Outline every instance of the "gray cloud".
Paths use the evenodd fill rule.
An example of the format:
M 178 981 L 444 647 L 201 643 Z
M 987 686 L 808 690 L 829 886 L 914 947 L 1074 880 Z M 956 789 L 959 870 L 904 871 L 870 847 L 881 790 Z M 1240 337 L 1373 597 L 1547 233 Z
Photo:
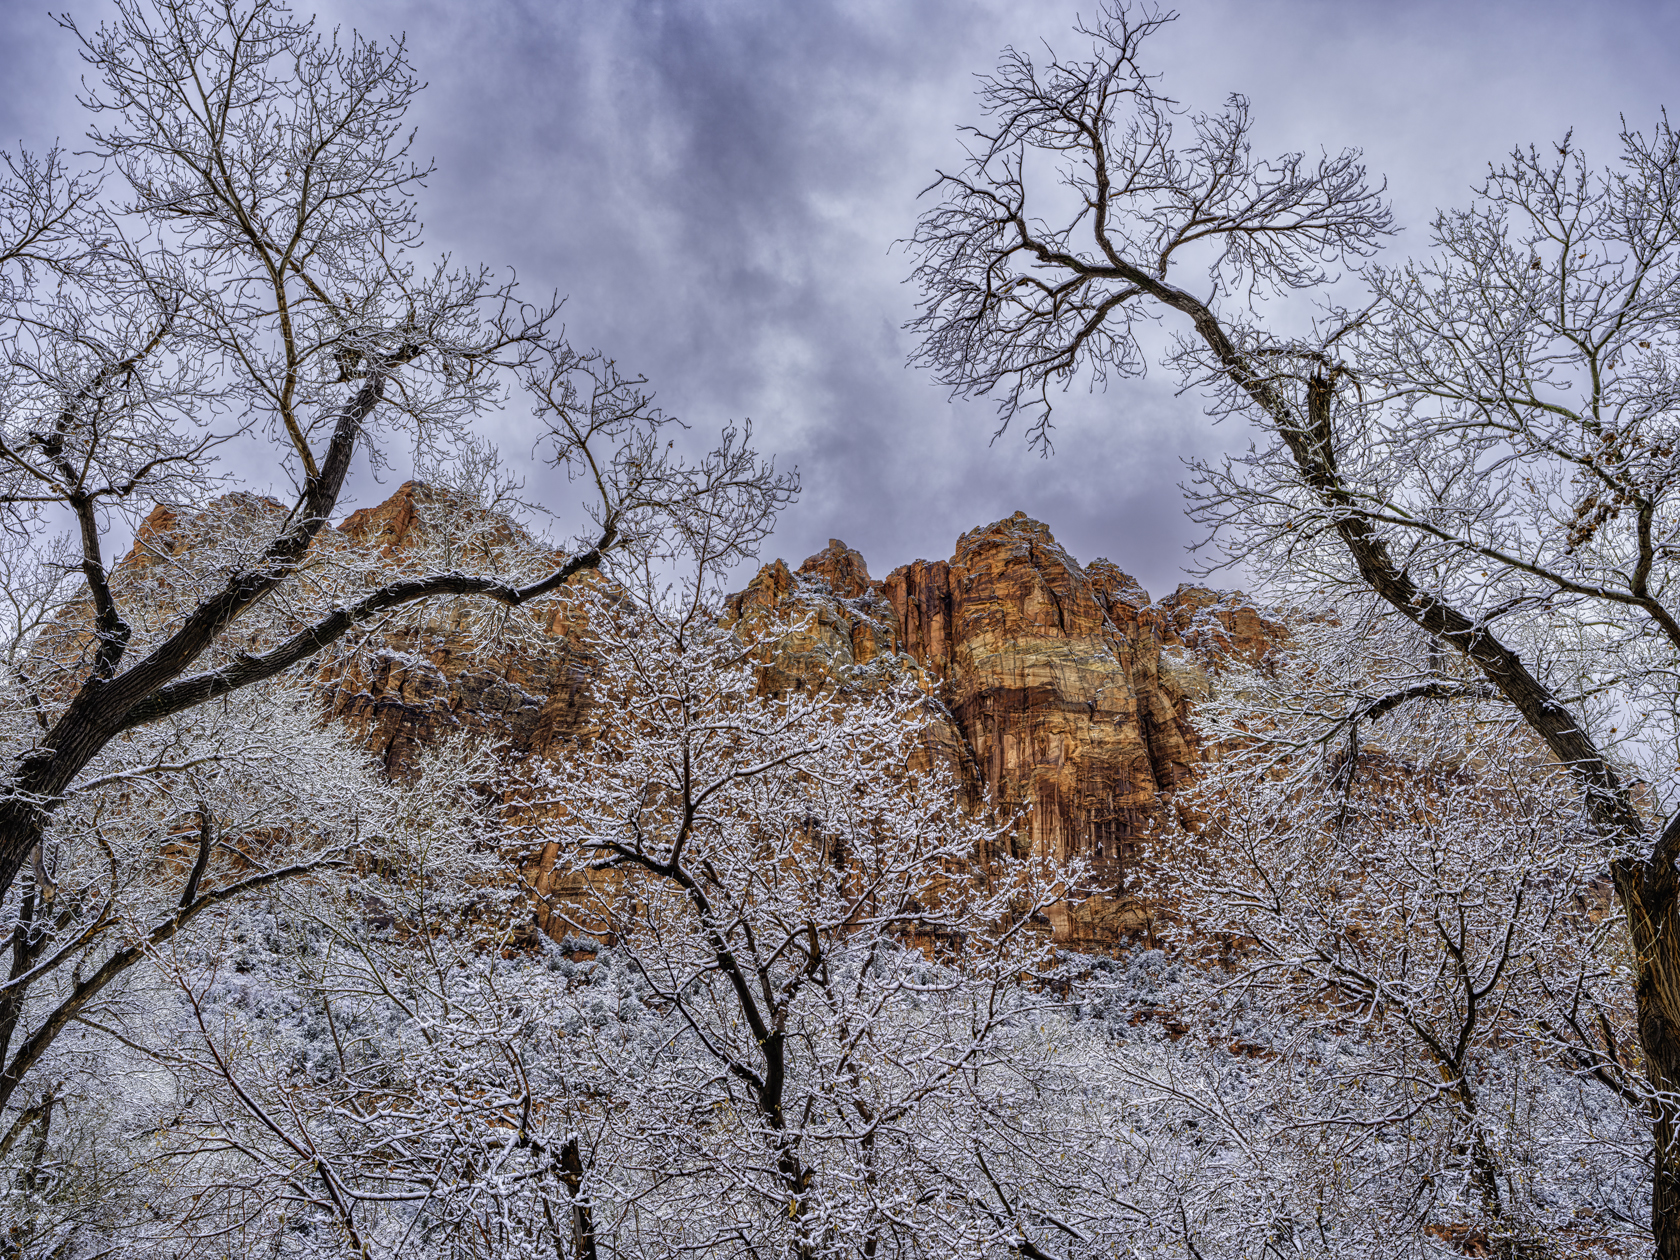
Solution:
M 993 421 L 985 405 L 953 406 L 924 374 L 906 369 L 907 259 L 888 247 L 909 231 L 933 168 L 959 160 L 955 126 L 974 119 L 972 80 L 1007 42 L 1068 45 L 1075 3 L 941 0 L 598 2 L 338 0 L 322 18 L 374 34 L 407 31 L 413 60 L 430 86 L 419 109 L 420 150 L 439 159 L 425 206 L 432 241 L 463 259 L 515 266 L 532 290 L 566 293 L 570 333 L 648 375 L 668 409 L 703 430 L 750 415 L 759 445 L 802 469 L 807 494 L 785 517 L 771 550 L 796 561 L 838 535 L 865 552 L 876 575 L 917 556 L 946 557 L 957 532 L 1021 509 L 1046 521 L 1078 556 L 1107 555 L 1157 591 L 1177 584 L 1194 529 L 1182 516 L 1180 458 L 1244 440 L 1241 433 L 1208 425 L 1194 396 L 1177 397 L 1166 374 L 1067 399 L 1053 459 L 1032 457 L 1015 434 L 988 446 Z M 1654 117 L 1672 80 L 1680 7 L 1655 3 L 1363 3 L 1358 0 L 1202 0 L 1157 43 L 1165 87 L 1187 104 L 1212 108 L 1234 89 L 1253 97 L 1260 148 L 1361 146 L 1389 182 L 1405 231 L 1396 249 L 1422 248 L 1432 208 L 1461 201 L 1487 162 L 1521 140 L 1548 141 L 1573 124 L 1589 149 L 1607 156 L 1620 111 L 1636 124 Z M 0 5 L 0 134 L 34 144 L 81 126 L 69 98 L 77 72 L 72 48 L 45 16 Z M 528 447 L 513 413 L 495 422 L 512 451 Z M 559 500 L 565 485 L 535 484 Z

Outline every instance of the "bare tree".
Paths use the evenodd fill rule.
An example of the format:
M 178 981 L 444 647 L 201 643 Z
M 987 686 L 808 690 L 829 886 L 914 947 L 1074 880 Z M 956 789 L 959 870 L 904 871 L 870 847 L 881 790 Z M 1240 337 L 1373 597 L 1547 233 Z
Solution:
M 978 1206 L 966 1173 L 985 1158 L 983 1128 L 1013 1116 L 1013 1100 L 1046 1070 L 1049 1046 L 1037 1027 L 1061 999 L 1024 982 L 1053 952 L 1038 920 L 1066 886 L 1036 859 L 981 871 L 973 861 L 997 828 L 967 816 L 942 770 L 907 768 L 926 711 L 918 694 L 764 696 L 756 665 L 766 646 L 698 618 L 688 626 L 612 598 L 589 602 L 598 693 L 614 715 L 592 739 L 543 768 L 514 813 L 516 844 L 547 848 L 578 881 L 549 904 L 551 926 L 573 921 L 569 939 L 526 938 L 530 906 L 509 882 L 495 824 L 464 789 L 484 774 L 438 752 L 415 782 L 390 793 L 363 867 L 285 885 L 273 895 L 287 933 L 280 949 L 231 948 L 239 911 L 158 951 L 187 1006 L 186 1035 L 159 1056 L 194 1098 L 171 1134 L 165 1220 L 133 1227 L 157 1245 L 222 1242 L 236 1227 L 266 1241 L 288 1221 L 312 1222 L 296 1252 L 379 1256 L 1000 1255 L 1026 1242 L 1021 1221 Z M 230 986 L 230 962 L 248 974 Z
M 1474 667 L 1479 679 L 1429 678 L 1432 695 L 1491 686 L 1575 775 L 1629 922 L 1656 1163 L 1651 1215 L 1658 1256 L 1680 1258 L 1680 816 L 1646 817 L 1630 784 L 1629 757 L 1648 750 L 1666 812 L 1673 778 L 1673 735 L 1646 724 L 1636 745 L 1622 743 L 1631 723 L 1671 722 L 1676 636 L 1671 600 L 1675 318 L 1680 144 L 1664 120 L 1650 136 L 1625 130 L 1620 165 L 1598 175 L 1566 140 L 1553 156 L 1523 150 L 1491 173 L 1473 208 L 1437 219 L 1435 259 L 1395 270 L 1365 266 L 1392 224 L 1357 155 L 1255 157 L 1244 98 L 1213 114 L 1180 113 L 1140 65 L 1139 45 L 1167 19 L 1109 4 L 1089 29 L 1090 58 L 1043 63 L 1010 49 L 980 90 L 991 124 L 975 131 L 969 164 L 935 183 L 941 201 L 917 225 L 920 358 L 963 394 L 999 393 L 1004 421 L 1025 410 L 1044 440 L 1052 390 L 1087 372 L 1097 380 L 1138 375 L 1147 363 L 1136 321 L 1159 314 L 1183 321 L 1171 361 L 1220 414 L 1249 418 L 1270 437 L 1255 454 L 1204 470 L 1200 509 L 1242 559 L 1299 586 L 1354 588 L 1373 594 Z M 1289 295 L 1326 289 L 1341 264 L 1362 266 L 1372 305 L 1299 321 Z M 1179 271 L 1205 267 L 1195 290 Z
M 263 892 L 349 868 L 386 843 L 391 786 L 343 731 L 321 727 L 316 698 L 305 688 L 272 686 L 245 689 L 227 701 L 143 729 L 144 738 L 121 741 L 125 757 L 104 759 L 105 774 L 83 781 L 60 809 L 28 876 L 9 932 L 9 962 L 0 985 L 0 1116 L 0 1165 L 18 1180 L 3 1191 L 12 1244 L 23 1254 L 49 1255 L 80 1237 L 114 1227 L 136 1246 L 134 1207 L 139 1201 L 166 1202 L 171 1179 L 131 1137 L 136 1112 L 155 1125 L 144 1100 L 151 1093 L 176 1094 L 144 1049 L 170 1040 L 156 1030 L 160 1007 L 154 962 Z M 91 1144 L 77 1135 L 104 1122 L 107 1130 Z
M 40 703 L 40 733 L 16 753 L 0 803 L 0 889 L 10 888 L 76 778 L 114 737 L 291 669 L 372 616 L 422 599 L 470 595 L 516 607 L 540 598 L 648 531 L 648 514 L 716 511 L 720 494 L 759 512 L 785 501 L 793 487 L 737 448 L 727 488 L 677 460 L 651 433 L 662 419 L 624 377 L 548 333 L 553 307 L 527 307 L 488 273 L 423 263 L 414 196 L 429 169 L 412 162 L 404 117 L 418 87 L 401 44 L 327 38 L 267 0 L 240 7 L 197 0 L 122 0 L 111 23 L 77 35 L 90 68 L 91 150 L 121 194 L 98 198 L 54 164 L 14 161 L 0 250 L 15 283 L 0 328 L 0 506 L 11 534 L 37 540 L 67 516 L 97 642 L 79 663 L 50 680 L 18 679 Z M 599 497 L 598 532 L 526 582 L 460 571 L 419 574 L 376 587 L 340 607 L 299 605 L 291 625 L 230 639 L 254 607 L 290 590 L 338 504 L 354 457 L 383 461 L 382 435 L 405 434 L 436 451 L 461 442 L 479 410 L 499 397 L 508 371 L 536 390 L 562 465 L 585 468 Z M 111 585 L 112 542 L 156 504 L 200 506 L 232 477 L 217 460 L 235 438 L 266 452 L 269 476 L 296 489 L 268 538 L 149 639 L 138 637 Z M 578 394 L 579 369 L 594 385 Z
M 415 197 L 430 169 L 411 160 L 405 116 L 419 86 L 400 44 L 324 36 L 271 1 L 120 0 L 109 23 L 87 32 L 64 20 L 90 68 L 91 174 L 76 174 L 60 154 L 8 156 L 0 180 L 0 562 L 7 601 L 0 711 L 7 760 L 0 785 L 0 905 L 12 955 L 0 989 L 0 1111 L 13 1129 L 33 1123 L 32 1082 L 58 1038 L 116 1000 L 130 972 L 210 908 L 349 857 L 355 836 L 290 813 L 279 745 L 314 740 L 293 682 L 404 609 L 443 599 L 471 602 L 481 623 L 533 606 L 581 572 L 615 562 L 655 564 L 673 534 L 722 528 L 749 549 L 797 489 L 731 429 L 698 461 L 678 455 L 644 382 L 550 330 L 555 307 L 522 304 L 510 281 L 424 259 Z M 495 456 L 473 432 L 475 417 L 517 388 L 530 398 L 534 433 L 551 463 L 581 482 L 594 528 L 565 548 L 515 530 L 507 546 L 473 549 L 441 535 L 495 506 L 466 483 L 494 476 Z M 457 519 L 401 564 L 328 528 L 357 457 L 380 469 L 394 440 L 460 472 Z M 246 800 L 231 814 L 218 803 L 230 782 L 274 787 L 272 818 Z M 286 503 L 240 490 L 246 474 L 292 490 Z
M 609 1065 L 625 1113 L 615 1126 L 657 1138 L 634 1162 L 635 1176 L 658 1185 L 655 1218 L 625 1210 L 609 1251 L 740 1249 L 800 1256 L 977 1253 L 1021 1242 L 1011 1223 L 944 1205 L 950 1191 L 921 1192 L 943 1163 L 922 1138 L 1002 1084 L 1000 1075 L 1032 1076 L 1032 1056 L 1013 1057 L 1014 1028 L 1057 1000 L 1030 984 L 1050 949 L 1034 922 L 1067 891 L 1063 874 L 1039 859 L 983 861 L 998 828 L 962 809 L 955 780 L 940 765 L 916 766 L 926 701 L 878 670 L 821 693 L 764 694 L 756 667 L 767 645 L 693 617 L 683 603 L 666 612 L 596 609 L 592 619 L 601 693 L 622 716 L 579 757 L 584 773 L 563 765 L 543 801 L 563 822 L 549 834 L 564 865 L 588 881 L 570 915 L 579 932 L 608 933 L 669 1029 L 659 1054 Z
M 1600 1220 L 1623 1207 L 1559 1195 L 1559 1164 L 1602 1162 L 1603 1150 L 1586 1153 L 1585 1110 L 1574 1118 L 1579 1133 L 1523 1142 L 1511 1121 L 1574 1075 L 1637 1126 L 1649 1099 L 1626 1048 L 1636 1040 L 1623 927 L 1602 876 L 1602 849 L 1569 777 L 1509 715 L 1496 693 L 1383 707 L 1380 700 L 1433 684 L 1415 628 L 1391 616 L 1387 625 L 1302 618 L 1265 672 L 1229 669 L 1197 714 L 1197 726 L 1221 752 L 1190 794 L 1197 824 L 1164 831 L 1156 855 L 1163 891 L 1188 952 L 1216 962 L 1213 1006 L 1276 1029 L 1267 1039 L 1284 1068 L 1310 1063 L 1321 1086 L 1344 1096 L 1323 1122 L 1353 1145 L 1380 1144 L 1381 1133 L 1414 1138 L 1396 1175 L 1413 1180 L 1414 1230 L 1428 1223 L 1477 1236 L 1503 1254 L 1542 1252 L 1541 1240 L 1579 1227 L 1575 1207 Z M 1325 1057 L 1322 1042 L 1349 1035 L 1375 1053 Z

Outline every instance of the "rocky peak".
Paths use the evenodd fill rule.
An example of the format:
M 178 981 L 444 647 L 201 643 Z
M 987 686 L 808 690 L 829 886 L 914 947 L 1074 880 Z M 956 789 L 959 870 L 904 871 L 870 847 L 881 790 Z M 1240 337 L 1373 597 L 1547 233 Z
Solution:
M 1180 585 L 1174 594 L 1161 601 L 1162 629 L 1168 641 L 1181 644 L 1203 661 L 1238 660 L 1257 667 L 1278 646 L 1284 633 L 1282 626 L 1240 592 L 1219 592 L 1203 586 Z
M 402 484 L 390 498 L 375 506 L 359 509 L 351 513 L 338 527 L 340 532 L 358 544 L 375 547 L 387 555 L 413 543 L 419 530 L 423 529 L 422 512 L 426 504 L 438 501 L 440 494 L 424 483 L 411 480 Z
M 801 576 L 821 577 L 836 597 L 844 599 L 856 599 L 878 589 L 880 585 L 871 579 L 862 555 L 838 539 L 831 539 L 826 549 L 806 559 L 797 571 Z
M 234 551 L 245 537 L 272 532 L 286 516 L 286 506 L 270 496 L 239 492 L 217 497 L 194 512 L 179 505 L 157 505 L 139 525 L 133 545 L 119 568 L 122 578 L 132 578 L 166 558 L 206 547 L 223 547 Z
M 1242 597 L 1187 587 L 1157 605 L 1139 583 L 1106 559 L 1082 566 L 1042 523 L 1020 513 L 960 535 L 950 560 L 917 560 L 872 583 L 862 556 L 837 540 L 792 572 L 780 561 L 766 566 L 731 604 L 732 616 L 787 626 L 775 654 L 775 686 L 821 685 L 869 661 L 895 660 L 944 703 L 944 746 L 975 795 L 1022 814 L 1014 842 L 1020 850 L 1087 859 L 1093 872 L 1090 896 L 1066 909 L 1055 931 L 1072 944 L 1111 941 L 1141 924 L 1139 837 L 1200 759 L 1187 719 L 1190 699 L 1201 692 L 1207 669 L 1234 653 L 1256 659 L 1275 643 L 1278 630 Z

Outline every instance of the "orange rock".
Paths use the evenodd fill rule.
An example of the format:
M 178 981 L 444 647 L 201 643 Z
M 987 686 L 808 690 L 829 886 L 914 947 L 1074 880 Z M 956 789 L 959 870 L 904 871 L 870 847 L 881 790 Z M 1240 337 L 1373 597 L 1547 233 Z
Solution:
M 771 687 L 819 686 L 838 681 L 861 664 L 895 659 L 895 676 L 916 676 L 941 703 L 944 721 L 934 722 L 934 743 L 982 797 L 1022 816 L 1014 841 L 1018 850 L 1089 863 L 1088 897 L 1052 915 L 1055 938 L 1086 947 L 1108 944 L 1144 926 L 1142 872 L 1135 867 L 1139 837 L 1200 759 L 1188 721 L 1189 700 L 1203 689 L 1207 670 L 1232 653 L 1256 661 L 1281 633 L 1242 598 L 1187 587 L 1157 606 L 1139 584 L 1105 559 L 1083 567 L 1061 547 L 1043 524 L 1017 514 L 961 536 L 950 561 L 914 561 L 874 583 L 861 556 L 838 540 L 791 572 L 781 560 L 767 566 L 729 604 L 729 617 L 784 627 L 767 676 Z
M 1076 947 L 1100 949 L 1146 927 L 1147 873 L 1138 866 L 1139 838 L 1201 759 L 1187 717 L 1211 669 L 1230 656 L 1258 664 L 1283 632 L 1242 596 L 1186 586 L 1160 602 L 1107 559 L 1081 566 L 1042 524 L 1019 514 L 961 535 L 949 561 L 916 560 L 875 581 L 862 555 L 837 539 L 795 569 L 775 560 L 726 601 L 721 620 L 772 637 L 759 680 L 766 691 L 861 690 L 909 682 L 927 694 L 930 720 L 923 755 L 946 761 L 964 784 L 971 807 L 987 802 L 1020 818 L 1009 842 L 1019 852 L 1085 860 L 1090 870 L 1083 897 L 1051 915 L 1054 938 Z M 323 669 L 319 681 L 327 708 L 368 743 L 393 774 L 405 773 L 423 748 L 458 731 L 488 737 L 512 764 L 588 738 L 591 664 L 566 606 L 551 612 L 539 633 L 486 649 L 459 615 L 441 607 L 398 627 L 349 661 Z M 431 488 L 410 481 L 380 505 L 350 514 L 332 545 L 372 550 L 397 569 L 425 542 L 426 508 L 440 502 Z M 145 521 L 125 571 L 165 575 L 153 566 L 236 507 L 251 517 L 284 514 L 280 503 L 222 501 L 197 516 L 160 509 Z M 487 568 L 501 545 L 531 541 L 508 522 L 474 518 Z M 540 893 L 566 897 L 538 855 L 529 874 Z
M 799 574 L 824 578 L 833 594 L 842 599 L 855 599 L 879 588 L 879 584 L 871 580 L 863 556 L 837 539 L 831 539 L 828 548 L 806 560 L 799 568 Z

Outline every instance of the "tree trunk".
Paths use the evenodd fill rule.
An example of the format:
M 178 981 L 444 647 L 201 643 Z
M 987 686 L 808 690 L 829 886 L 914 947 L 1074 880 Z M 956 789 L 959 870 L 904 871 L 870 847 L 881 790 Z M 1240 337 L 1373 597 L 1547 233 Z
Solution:
M 599 1260 L 591 1207 L 583 1189 L 585 1171 L 581 1159 L 579 1141 L 574 1135 L 563 1144 L 560 1157 L 561 1180 L 566 1186 L 572 1201 L 572 1243 L 576 1260 Z
M 1394 561 L 1387 544 L 1342 479 L 1337 467 L 1332 411 L 1338 379 L 1334 373 L 1317 374 L 1309 381 L 1305 421 L 1241 359 L 1210 313 L 1199 307 L 1198 327 L 1234 378 L 1274 419 L 1307 488 L 1319 499 L 1368 588 L 1436 639 L 1460 651 L 1508 701 L 1580 783 L 1588 813 L 1607 847 L 1618 897 L 1626 914 L 1636 970 L 1636 1010 L 1651 1096 L 1648 1107 L 1653 1146 L 1652 1228 L 1655 1260 L 1680 1260 L 1680 1017 L 1680 841 L 1680 812 L 1670 819 L 1644 859 L 1615 855 L 1643 849 L 1651 833 L 1625 786 L 1573 714 L 1487 625 L 1417 586 L 1405 568 Z
M 1668 1095 L 1652 1102 L 1653 1170 L 1651 1222 L 1654 1260 L 1680 1260 L 1680 1152 L 1675 1149 L 1677 1126 L 1676 1106 L 1671 1092 L 1680 1086 L 1680 1026 L 1651 1010 L 1646 1003 L 1640 1002 L 1640 1028 L 1650 1084 Z
M 1651 1220 L 1654 1260 L 1680 1260 L 1680 1115 L 1680 896 L 1680 886 L 1669 844 L 1676 826 L 1669 825 L 1648 862 L 1625 859 L 1614 864 L 1615 884 L 1628 918 L 1628 928 L 1635 956 L 1638 1029 L 1652 1097 L 1648 1104 L 1653 1142 L 1653 1174 Z

